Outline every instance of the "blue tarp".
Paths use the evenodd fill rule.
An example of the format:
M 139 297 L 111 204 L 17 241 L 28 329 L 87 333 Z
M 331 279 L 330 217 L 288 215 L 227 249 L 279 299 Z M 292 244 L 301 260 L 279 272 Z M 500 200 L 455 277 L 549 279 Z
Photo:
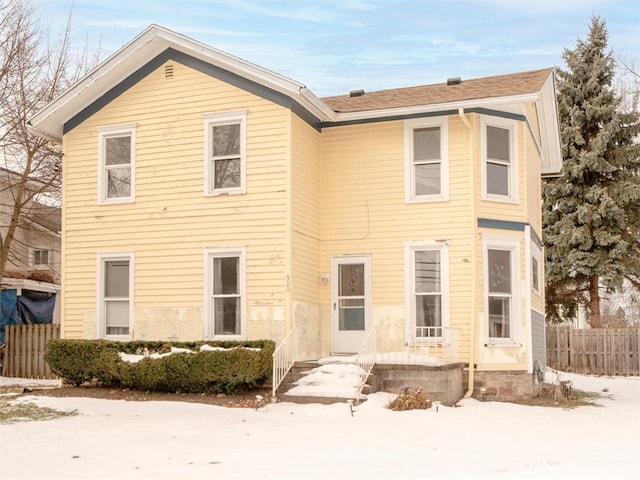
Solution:
M 8 289 L 0 291 L 0 344 L 5 343 L 5 326 L 15 324 L 39 324 L 52 323 L 56 295 L 52 294 L 44 298 L 38 298 L 38 296 L 29 296 L 27 295 L 17 296 L 17 289 Z

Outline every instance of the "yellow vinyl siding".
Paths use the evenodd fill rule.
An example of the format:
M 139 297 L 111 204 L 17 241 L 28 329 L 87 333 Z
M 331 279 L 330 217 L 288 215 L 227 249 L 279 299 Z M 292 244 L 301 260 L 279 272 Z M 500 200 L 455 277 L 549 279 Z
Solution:
M 470 210 L 468 133 L 461 121 L 455 116 L 449 118 L 450 200 L 445 202 L 419 203 L 405 203 L 404 125 L 402 121 L 338 127 L 323 130 L 322 178 L 321 207 L 322 268 L 328 272 L 332 255 L 361 254 L 371 255 L 373 322 L 396 323 L 400 329 L 405 327 L 405 288 L 404 241 L 449 240 L 451 326 L 461 328 L 464 345 L 460 354 L 465 357 L 471 309 L 469 297 L 472 288 L 470 256 L 472 243 Z M 329 292 L 327 288 L 323 293 L 323 303 L 330 303 Z
M 247 246 L 247 331 L 250 338 L 270 338 L 274 330 L 272 322 L 283 320 L 286 294 L 286 173 L 288 165 L 288 111 L 261 98 L 174 62 L 174 78 L 165 79 L 162 66 L 85 121 L 65 136 L 66 275 L 65 317 L 65 336 L 77 336 L 95 321 L 96 295 L 96 255 L 101 252 L 134 251 L 135 255 L 134 337 L 139 338 L 157 338 L 159 323 L 164 327 L 162 337 L 175 335 L 183 339 L 202 338 L 204 325 L 204 247 L 224 247 Z M 247 109 L 247 194 L 204 197 L 204 113 Z M 136 122 L 135 203 L 118 205 L 97 205 L 97 128 L 102 126 Z
M 525 136 L 526 178 L 526 187 L 527 221 L 540 240 L 542 240 L 542 210 L 541 200 L 542 196 L 541 169 L 541 159 L 539 151 L 531 135 L 527 132 Z M 540 289 L 538 293 L 531 289 L 531 307 L 540 312 L 544 312 L 544 254 L 539 257 L 539 275 Z
M 321 277 L 318 257 L 320 236 L 319 205 L 321 167 L 319 155 L 320 148 L 320 133 L 305 123 L 297 116 L 293 115 L 292 130 L 292 183 L 291 200 L 293 207 L 292 224 L 293 246 L 293 298 L 318 304 L 320 300 L 319 290 Z
M 291 257 L 292 261 L 291 322 L 287 328 L 295 324 L 298 328 L 298 353 L 301 358 L 318 358 L 323 352 L 322 344 L 318 340 L 321 324 L 321 290 L 330 288 L 328 283 L 322 284 L 321 279 L 322 273 L 320 269 L 320 221 L 319 200 L 321 184 L 320 143 L 321 134 L 292 113 L 292 138 L 291 193 L 292 215 L 291 225 L 292 247 Z

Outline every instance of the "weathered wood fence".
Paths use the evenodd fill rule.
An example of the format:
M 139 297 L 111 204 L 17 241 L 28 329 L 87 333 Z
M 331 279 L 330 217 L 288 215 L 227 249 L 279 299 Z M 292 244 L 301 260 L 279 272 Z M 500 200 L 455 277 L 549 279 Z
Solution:
M 57 378 L 44 359 L 45 348 L 47 340 L 60 338 L 60 324 L 33 324 L 31 325 L 9 325 L 5 327 L 5 348 L 2 375 L 8 377 L 51 379 Z
M 565 326 L 548 326 L 546 330 L 546 344 L 547 366 L 563 371 L 583 374 L 604 375 L 616 375 L 627 376 L 640 375 L 640 327 L 626 328 L 575 329 Z

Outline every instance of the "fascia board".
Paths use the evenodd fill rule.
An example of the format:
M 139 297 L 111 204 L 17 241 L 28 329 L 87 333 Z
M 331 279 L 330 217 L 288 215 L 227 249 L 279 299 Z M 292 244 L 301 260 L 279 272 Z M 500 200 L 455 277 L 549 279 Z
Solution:
M 542 137 L 543 157 L 543 161 L 541 172 L 542 176 L 550 176 L 559 175 L 562 169 L 563 162 L 560 141 L 559 121 L 558 117 L 554 73 L 552 72 L 543 86 L 540 101 L 536 104 L 539 116 L 543 119 L 543 123 L 544 127 L 541 132 Z
M 373 110 L 361 112 L 336 113 L 336 121 L 353 121 L 388 117 L 414 115 L 432 112 L 452 110 L 456 110 L 459 108 L 467 108 L 496 107 L 502 105 L 510 105 L 527 102 L 535 102 L 539 100 L 540 96 L 538 92 L 535 93 L 512 96 L 499 97 L 457 101 L 397 108 Z

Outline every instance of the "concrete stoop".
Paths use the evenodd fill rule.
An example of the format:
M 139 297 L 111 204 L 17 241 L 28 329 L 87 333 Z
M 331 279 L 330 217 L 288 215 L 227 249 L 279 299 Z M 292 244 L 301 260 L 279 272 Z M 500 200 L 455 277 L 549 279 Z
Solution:
M 363 391 L 362 400 L 366 400 L 366 395 L 382 391 L 392 392 L 397 391 L 405 385 L 422 387 L 432 400 L 441 402 L 446 405 L 452 405 L 458 402 L 464 394 L 462 374 L 463 364 L 456 363 L 439 366 L 384 364 L 376 364 L 368 379 Z M 327 364 L 327 362 L 304 361 L 306 362 L 296 362 L 278 389 L 277 395 L 277 401 L 285 401 L 295 403 L 319 403 L 323 404 L 344 403 L 351 401 L 355 402 L 355 396 L 347 397 L 332 395 L 330 391 L 324 391 L 320 389 L 312 394 L 289 394 L 290 390 L 296 387 L 298 381 L 306 376 L 313 370 Z M 337 359 L 335 363 L 353 364 Z M 354 385 L 358 380 L 354 377 Z

